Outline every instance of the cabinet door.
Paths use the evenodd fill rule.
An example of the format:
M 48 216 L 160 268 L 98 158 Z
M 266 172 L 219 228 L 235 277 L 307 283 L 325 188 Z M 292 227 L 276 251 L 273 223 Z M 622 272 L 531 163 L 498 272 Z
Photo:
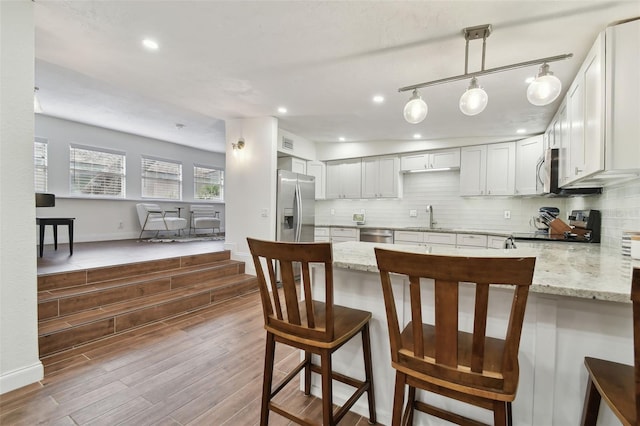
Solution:
M 570 134 L 568 130 L 567 109 L 566 102 L 563 102 L 559 108 L 556 132 L 556 144 L 559 145 L 559 186 L 565 185 L 568 181 L 570 174 L 570 163 L 569 159 L 570 141 Z
M 341 175 L 342 190 L 343 198 L 361 198 L 361 159 L 357 159 L 345 160 L 341 166 L 342 170 Z
M 460 177 L 460 196 L 484 195 L 486 184 L 486 167 L 487 145 L 480 145 L 461 148 Z
M 457 234 L 456 239 L 456 245 L 460 247 L 471 247 L 486 248 L 488 239 L 487 235 L 467 234 Z
M 291 167 L 292 172 L 303 174 L 307 174 L 306 163 L 306 162 L 307 161 L 296 158 L 292 158 L 292 169 Z
M 342 198 L 342 194 L 341 163 L 337 162 L 326 162 L 326 199 L 333 199 Z
M 444 150 L 434 151 L 429 154 L 429 160 L 428 164 L 429 168 L 433 169 L 450 168 L 460 168 L 460 148 L 455 148 Z
M 515 195 L 532 195 L 536 194 L 536 185 L 538 174 L 537 166 L 540 158 L 543 154 L 543 135 L 537 136 L 521 140 L 516 142 L 516 156 Z
M 583 144 L 584 158 L 582 170 L 578 173 L 578 177 L 586 177 L 604 169 L 604 100 L 604 81 L 605 77 L 604 64 L 604 43 L 602 35 L 600 35 L 589 53 L 585 62 L 584 75 L 584 133 Z M 636 39 L 636 47 L 635 54 L 638 55 L 638 39 Z M 635 122 L 640 118 L 636 116 Z
M 515 190 L 515 142 L 508 142 L 506 143 L 492 144 L 487 146 L 486 179 L 486 195 L 513 195 Z
M 428 153 L 418 153 L 416 154 L 402 155 L 400 162 L 400 167 L 402 171 L 422 170 L 428 168 Z
M 362 198 L 375 198 L 379 197 L 379 182 L 380 178 L 379 169 L 379 158 L 363 158 L 361 166 L 361 181 L 362 189 L 361 187 Z
M 325 174 L 326 172 L 324 163 L 315 161 L 308 161 L 307 164 L 307 174 L 315 177 L 315 199 L 325 199 Z
M 567 120 L 569 137 L 568 152 L 568 159 L 569 163 L 567 172 L 568 176 L 567 184 L 582 176 L 584 172 L 586 163 L 584 139 L 585 135 L 584 92 L 584 76 L 579 72 L 577 77 L 569 89 L 567 96 Z
M 394 156 L 394 157 L 379 157 L 378 178 L 378 187 L 377 191 L 380 197 L 387 198 L 394 198 L 398 196 L 399 174 L 399 162 L 398 158 Z

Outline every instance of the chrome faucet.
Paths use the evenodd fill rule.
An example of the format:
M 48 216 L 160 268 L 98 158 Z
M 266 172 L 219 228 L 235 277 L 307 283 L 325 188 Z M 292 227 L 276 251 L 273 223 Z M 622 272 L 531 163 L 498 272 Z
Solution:
M 430 213 L 429 214 L 429 229 L 433 229 L 433 225 L 437 223 L 438 222 L 434 222 L 433 217 L 433 206 L 431 205 L 427 205 L 426 208 L 426 212 Z

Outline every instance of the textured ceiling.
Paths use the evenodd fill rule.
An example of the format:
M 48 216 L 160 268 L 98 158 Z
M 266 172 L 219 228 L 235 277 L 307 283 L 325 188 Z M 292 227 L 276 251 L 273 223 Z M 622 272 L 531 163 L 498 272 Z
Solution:
M 534 107 L 526 102 L 524 79 L 537 73 L 535 66 L 479 78 L 490 99 L 485 112 L 469 118 L 458 111 L 458 100 L 468 84 L 467 80 L 423 89 L 420 93 L 429 105 L 429 115 L 420 125 L 407 124 L 402 117 L 402 107 L 411 94 L 396 92 L 399 87 L 464 73 L 464 27 L 491 23 L 494 31 L 487 41 L 487 68 L 571 52 L 575 57 L 551 65 L 552 70 L 567 86 L 571 81 L 597 34 L 613 21 L 640 15 L 640 2 L 534 1 L 68 1 L 36 0 L 36 84 L 45 114 L 224 153 L 224 119 L 276 115 L 281 128 L 316 142 L 337 142 L 340 135 L 349 141 L 411 140 L 416 132 L 424 139 L 452 139 L 463 138 L 514 139 L 518 128 L 526 128 L 529 135 L 542 132 L 556 110 L 559 100 L 546 107 Z M 479 70 L 481 41 L 471 42 L 469 71 Z M 155 53 L 142 48 L 141 39 L 152 36 L 161 46 Z M 385 95 L 385 102 L 377 106 L 370 101 L 375 94 Z M 289 108 L 286 114 L 277 113 L 279 105 Z M 177 130 L 176 122 L 186 126 Z

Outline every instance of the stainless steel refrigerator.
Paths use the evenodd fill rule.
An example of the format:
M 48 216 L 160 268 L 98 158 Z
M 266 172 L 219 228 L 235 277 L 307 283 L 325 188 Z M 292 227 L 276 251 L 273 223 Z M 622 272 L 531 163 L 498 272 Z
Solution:
M 276 231 L 276 237 L 277 241 L 294 242 L 314 242 L 315 210 L 315 177 L 299 174 L 284 170 L 277 170 L 277 176 Z

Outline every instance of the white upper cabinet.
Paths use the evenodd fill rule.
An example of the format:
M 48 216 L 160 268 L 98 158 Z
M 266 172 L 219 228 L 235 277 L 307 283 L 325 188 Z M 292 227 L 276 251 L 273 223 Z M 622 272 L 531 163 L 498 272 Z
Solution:
M 361 158 L 344 160 L 330 161 L 326 163 L 326 198 L 329 199 L 361 198 Z
M 299 158 L 293 157 L 279 157 L 277 160 L 277 165 L 278 169 L 287 170 L 296 173 L 307 174 L 307 170 L 306 168 L 307 162 Z
M 515 163 L 516 153 L 515 142 L 507 142 L 487 145 L 464 147 L 461 150 L 460 195 L 464 196 L 483 195 L 515 195 Z
M 399 160 L 397 156 L 385 156 L 383 157 L 371 157 L 362 159 L 361 179 L 362 183 L 362 198 L 393 198 L 398 197 L 399 177 Z
M 507 142 L 505 143 L 492 144 L 487 146 L 487 162 L 486 169 L 487 173 L 486 182 L 486 195 L 514 195 L 515 191 L 515 170 L 516 148 L 515 142 Z
M 315 177 L 315 188 L 316 186 L 315 197 L 317 199 L 324 199 L 325 197 L 326 166 L 323 162 L 317 161 L 307 161 L 307 174 Z
M 461 148 L 460 177 L 460 195 L 464 196 L 485 195 L 486 187 L 486 169 L 487 145 L 465 147 Z
M 602 186 L 635 177 L 640 173 L 640 82 L 640 56 L 637 51 L 640 38 L 640 20 L 636 20 L 608 27 L 598 37 L 585 59 L 568 91 L 563 104 L 547 131 L 549 145 L 554 135 L 556 146 L 560 145 L 560 156 L 561 172 L 559 182 L 562 187 Z
M 536 136 L 521 140 L 516 142 L 515 191 L 515 195 L 533 195 L 537 193 L 536 189 L 539 172 L 538 167 L 539 161 L 543 154 L 543 135 Z
M 446 149 L 403 155 L 400 161 L 400 167 L 401 171 L 433 170 L 438 169 L 451 169 L 460 167 L 460 148 L 454 148 L 450 149 Z

